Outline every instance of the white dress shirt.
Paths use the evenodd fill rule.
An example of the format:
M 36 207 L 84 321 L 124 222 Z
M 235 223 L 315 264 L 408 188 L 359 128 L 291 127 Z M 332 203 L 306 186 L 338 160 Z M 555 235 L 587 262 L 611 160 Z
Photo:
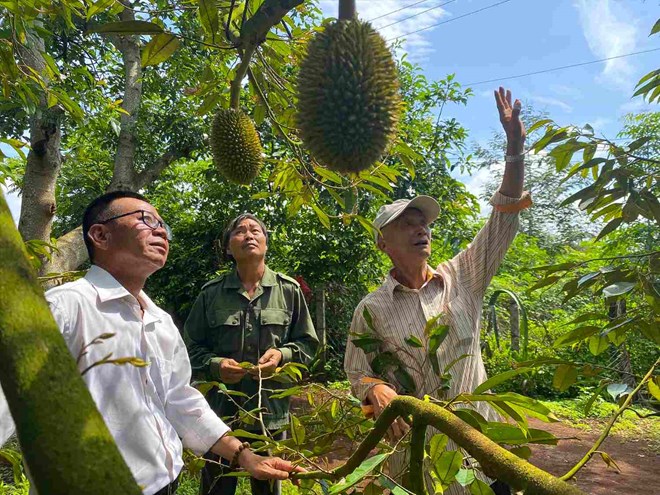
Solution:
M 102 364 L 91 368 L 83 377 L 99 410 L 132 474 L 146 495 L 153 494 L 174 480 L 183 467 L 182 450 L 184 446 L 201 455 L 209 450 L 219 438 L 230 430 L 211 409 L 202 394 L 190 385 L 191 370 L 186 347 L 170 316 L 158 307 L 141 291 L 140 298 L 145 306 L 143 317 L 138 301 L 109 272 L 93 265 L 84 278 L 49 290 L 46 297 L 54 317 L 74 358 L 78 359 L 83 348 L 104 333 L 115 333 L 111 337 L 87 347 L 78 364 L 80 372 L 112 353 L 111 359 L 135 356 L 149 363 L 147 367 L 128 365 Z
M 0 386 L 0 449 L 4 445 L 7 440 L 14 434 L 15 428 L 4 394 Z

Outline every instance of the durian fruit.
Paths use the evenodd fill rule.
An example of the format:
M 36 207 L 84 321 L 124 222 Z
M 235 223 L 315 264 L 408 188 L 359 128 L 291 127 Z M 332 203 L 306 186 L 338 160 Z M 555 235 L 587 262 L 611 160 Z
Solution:
M 251 119 L 240 110 L 230 109 L 220 109 L 214 117 L 210 140 L 214 163 L 222 175 L 230 181 L 240 184 L 250 184 L 258 174 L 263 163 L 263 151 L 258 134 Z
M 297 122 L 303 142 L 318 162 L 330 169 L 341 172 L 358 172 L 369 167 L 381 157 L 391 139 L 395 134 L 402 107 L 396 68 L 392 55 L 384 40 L 369 23 L 353 19 L 334 21 L 310 41 L 306 57 L 301 64 L 297 85 L 298 99 Z

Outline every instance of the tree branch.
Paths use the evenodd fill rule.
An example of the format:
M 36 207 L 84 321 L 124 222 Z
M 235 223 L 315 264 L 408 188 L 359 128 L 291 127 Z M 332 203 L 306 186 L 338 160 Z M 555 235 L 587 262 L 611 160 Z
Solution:
M 269 30 L 283 19 L 289 11 L 302 4 L 305 0 L 265 0 L 252 17 L 245 22 L 241 29 L 241 33 L 239 41 L 239 46 L 245 46 L 249 45 L 256 46 L 264 41 Z
M 108 190 L 116 190 L 121 189 L 136 190 L 134 164 L 137 144 L 136 139 L 136 128 L 139 108 L 141 103 L 142 91 L 142 73 L 139 40 L 139 36 L 131 35 L 120 35 L 111 37 L 112 42 L 121 53 L 124 65 L 125 78 L 124 93 L 121 107 L 123 110 L 120 121 L 120 130 L 112 180 Z M 135 21 L 134 11 L 129 8 L 124 8 L 120 14 L 120 20 L 125 21 Z M 122 6 L 131 7 L 130 0 L 121 0 Z
M 134 182 L 136 190 L 142 189 L 150 184 L 171 164 L 180 158 L 189 157 L 192 150 L 172 146 L 155 162 L 150 166 L 146 168 L 135 176 Z
M 412 414 L 414 423 L 430 425 L 448 436 L 473 457 L 480 465 L 485 474 L 507 483 L 516 490 L 537 495 L 585 495 L 581 490 L 519 458 L 464 422 L 451 412 L 435 404 L 424 402 L 411 396 L 397 396 L 384 410 L 375 423 L 373 428 L 354 453 L 345 464 L 335 469 L 329 477 L 327 473 L 310 472 L 292 475 L 295 479 L 339 479 L 354 471 L 377 445 L 384 436 L 391 423 L 398 417 Z

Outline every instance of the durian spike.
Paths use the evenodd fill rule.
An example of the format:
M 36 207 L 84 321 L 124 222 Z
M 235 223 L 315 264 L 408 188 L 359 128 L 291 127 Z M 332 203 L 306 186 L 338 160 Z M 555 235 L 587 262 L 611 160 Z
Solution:
M 349 20 L 353 19 L 357 17 L 356 8 L 356 0 L 339 0 L 338 19 L 341 20 Z

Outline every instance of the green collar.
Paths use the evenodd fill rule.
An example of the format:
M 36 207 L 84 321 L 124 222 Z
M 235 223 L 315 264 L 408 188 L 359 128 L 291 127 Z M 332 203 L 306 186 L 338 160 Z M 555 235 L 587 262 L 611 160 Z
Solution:
M 276 272 L 273 271 L 266 266 L 265 271 L 260 282 L 260 286 L 265 287 L 271 287 L 277 285 L 277 279 Z M 224 284 L 226 288 L 234 288 L 238 289 L 243 287 L 240 279 L 236 267 L 227 275 L 227 277 Z

